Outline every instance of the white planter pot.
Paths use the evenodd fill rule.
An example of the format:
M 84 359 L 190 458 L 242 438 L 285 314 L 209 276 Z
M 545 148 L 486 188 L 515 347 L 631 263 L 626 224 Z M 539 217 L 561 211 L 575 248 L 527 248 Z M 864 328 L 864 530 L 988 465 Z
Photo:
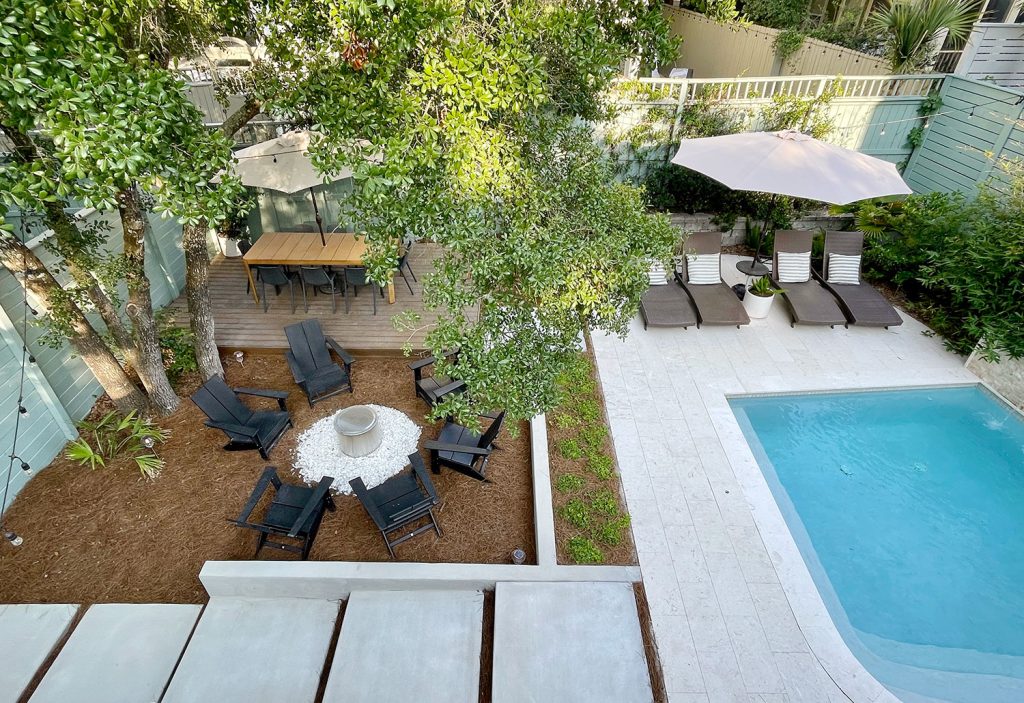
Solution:
M 240 257 L 242 254 L 238 246 L 238 240 L 224 237 L 218 235 L 217 237 L 219 248 L 223 256 L 228 257 Z
M 744 308 L 749 316 L 754 319 L 762 319 L 767 317 L 771 308 L 775 295 L 764 297 L 755 295 L 748 290 L 742 302 Z

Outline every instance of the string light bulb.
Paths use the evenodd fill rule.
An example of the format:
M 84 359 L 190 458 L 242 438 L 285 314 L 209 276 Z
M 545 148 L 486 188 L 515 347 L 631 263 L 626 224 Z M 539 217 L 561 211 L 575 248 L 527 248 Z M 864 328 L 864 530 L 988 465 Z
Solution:
M 32 468 L 26 461 L 16 454 L 12 454 L 9 458 L 13 461 L 18 461 L 20 465 L 20 469 L 27 474 L 32 475 Z
M 879 133 L 880 136 L 885 136 L 886 134 L 886 126 L 888 125 L 883 125 Z
M 26 418 L 29 417 L 29 412 L 27 408 L 19 402 L 18 411 L 21 416 Z

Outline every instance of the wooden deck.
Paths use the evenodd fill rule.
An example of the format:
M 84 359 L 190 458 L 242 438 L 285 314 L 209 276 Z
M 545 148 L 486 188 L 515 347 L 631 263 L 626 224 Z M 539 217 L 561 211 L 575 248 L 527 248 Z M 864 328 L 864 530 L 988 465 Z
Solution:
M 214 309 L 215 333 L 218 345 L 225 353 L 239 350 L 282 349 L 288 347 L 283 330 L 285 325 L 306 318 L 319 318 L 326 333 L 350 351 L 376 353 L 400 350 L 407 341 L 417 350 L 423 347 L 425 335 L 437 315 L 424 311 L 422 301 L 422 283 L 424 275 L 433 270 L 433 262 L 440 252 L 436 245 L 418 244 L 411 252 L 409 261 L 419 282 L 411 280 L 412 296 L 404 280 L 398 275 L 395 280 L 396 302 L 390 305 L 378 295 L 375 317 L 368 288 L 361 288 L 358 297 L 351 297 L 351 312 L 346 314 L 343 296 L 337 295 L 337 312 L 332 315 L 330 296 L 322 294 L 309 298 L 309 313 L 304 312 L 300 283 L 294 283 L 296 304 L 295 313 L 291 312 L 287 288 L 277 297 L 268 285 L 268 310 L 265 314 L 262 308 L 246 290 L 246 275 L 241 259 L 216 256 L 211 263 L 210 286 Z M 418 312 L 421 316 L 415 332 L 395 329 L 392 316 L 408 310 Z M 188 325 L 187 303 L 184 293 L 168 306 L 178 324 Z

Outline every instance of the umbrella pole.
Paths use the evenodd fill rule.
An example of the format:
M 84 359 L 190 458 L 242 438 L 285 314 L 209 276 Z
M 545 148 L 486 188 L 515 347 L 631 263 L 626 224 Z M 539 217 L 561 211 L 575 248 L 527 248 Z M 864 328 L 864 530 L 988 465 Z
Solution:
M 773 211 L 777 201 L 777 194 L 772 194 L 770 198 L 770 204 L 769 213 L 766 217 L 763 225 L 759 234 L 758 241 L 753 260 L 755 265 L 760 263 L 760 254 L 767 231 L 772 219 L 772 211 Z
M 311 186 L 309 189 L 312 199 L 315 216 L 315 220 L 317 224 L 322 243 L 322 247 L 326 245 L 326 241 L 322 223 L 322 219 L 318 207 L 317 202 L 313 188 Z

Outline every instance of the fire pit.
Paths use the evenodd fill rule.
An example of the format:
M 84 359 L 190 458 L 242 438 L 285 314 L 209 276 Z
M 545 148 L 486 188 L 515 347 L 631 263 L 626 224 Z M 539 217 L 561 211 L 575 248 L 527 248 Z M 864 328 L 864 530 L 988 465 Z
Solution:
M 362 457 L 371 453 L 381 445 L 381 435 L 376 413 L 371 406 L 358 405 L 343 409 L 335 414 L 333 422 L 334 428 L 338 435 L 338 445 L 343 453 L 351 457 Z
M 315 483 L 325 476 L 335 477 L 332 490 L 344 494 L 352 493 L 348 481 L 360 476 L 369 489 L 400 473 L 408 463 L 408 455 L 417 451 L 421 428 L 400 410 L 380 405 L 364 405 L 345 408 L 332 415 L 319 420 L 299 434 L 294 463 L 294 467 L 306 482 Z

